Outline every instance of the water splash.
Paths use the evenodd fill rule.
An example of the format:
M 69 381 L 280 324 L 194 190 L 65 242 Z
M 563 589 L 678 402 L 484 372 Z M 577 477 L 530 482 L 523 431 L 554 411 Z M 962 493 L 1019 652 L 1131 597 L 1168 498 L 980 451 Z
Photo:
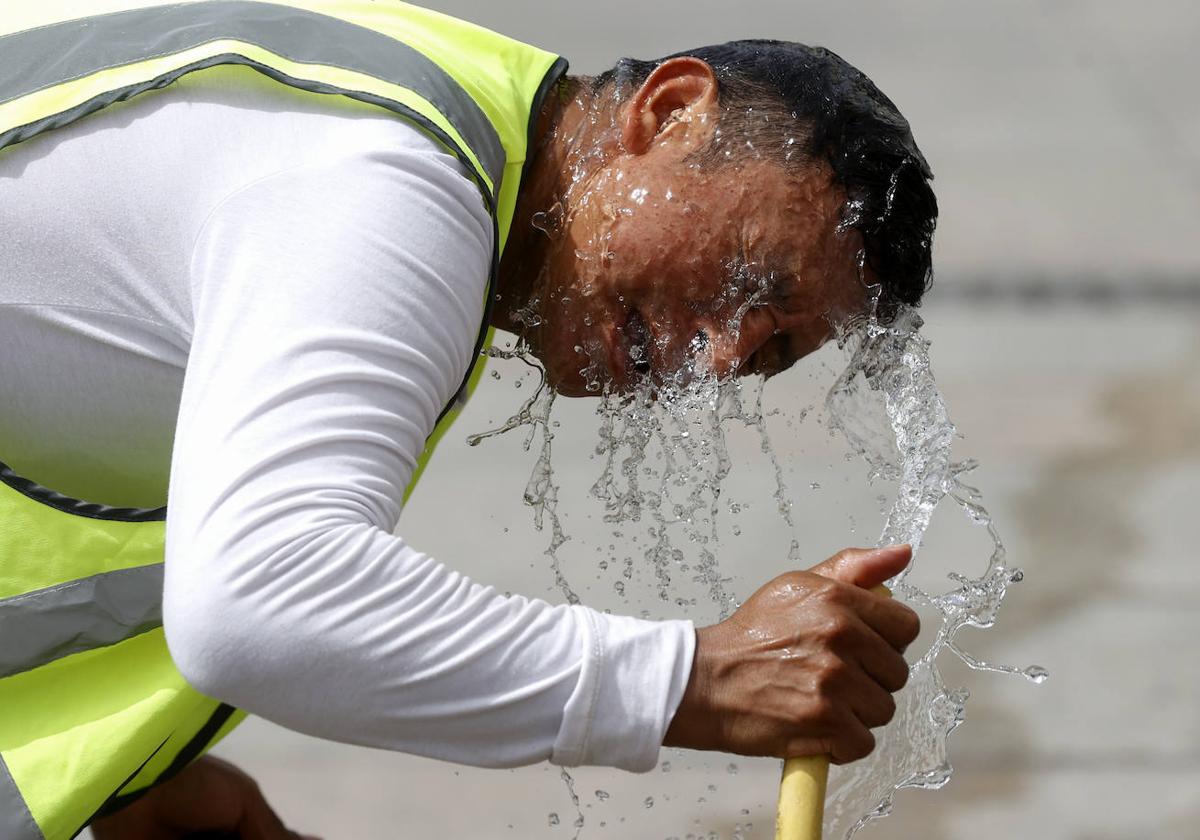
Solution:
M 629 394 L 604 393 L 597 411 L 601 418 L 595 454 L 603 459 L 601 472 L 590 493 L 603 504 L 605 521 L 617 525 L 650 521 L 646 531 L 652 542 L 645 552 L 648 567 L 653 569 L 658 599 L 670 601 L 677 590 L 672 571 L 693 572 L 690 580 L 702 586 L 722 620 L 740 604 L 729 588 L 731 580 L 721 572 L 717 551 L 723 487 L 732 467 L 726 427 L 741 425 L 754 428 L 760 436 L 761 449 L 774 468 L 776 508 L 792 534 L 789 561 L 798 561 L 798 542 L 795 538 L 791 504 L 781 466 L 769 441 L 762 404 L 763 380 L 722 380 L 701 365 L 692 365 L 686 375 L 660 385 L 646 379 Z M 695 606 L 695 601 L 674 597 L 678 606 Z M 695 555 L 693 568 L 680 538 Z M 729 508 L 735 511 L 744 505 L 730 501 Z
M 1037 684 L 1048 676 L 1038 665 L 1024 668 L 985 662 L 967 651 L 956 638 L 961 627 L 993 627 L 1008 586 L 1022 579 L 1021 571 L 1008 565 L 1001 539 L 976 489 L 963 480 L 977 465 L 950 457 L 956 432 L 930 370 L 928 341 L 920 334 L 921 320 L 911 309 L 902 309 L 886 327 L 873 321 L 840 338 L 850 360 L 826 396 L 826 420 L 868 464 L 870 481 L 895 482 L 896 494 L 887 509 L 880 544 L 909 542 L 917 559 L 934 510 L 948 497 L 973 523 L 985 528 L 993 544 L 990 559 L 979 577 L 953 572 L 949 589 L 932 593 L 912 583 L 908 570 L 891 582 L 895 594 L 923 612 L 940 618 L 930 647 L 913 661 L 908 686 L 898 694 L 894 722 L 877 733 L 878 748 L 865 760 L 832 770 L 825 836 L 844 839 L 891 812 L 895 791 L 906 788 L 940 789 L 950 778 L 947 737 L 963 721 L 968 692 L 944 685 L 937 659 L 947 651 L 973 668 L 1019 674 Z M 790 532 L 789 564 L 799 566 L 799 547 L 785 471 L 771 444 L 763 401 L 765 382 L 760 378 L 721 379 L 698 360 L 680 375 L 656 384 L 648 378 L 626 394 L 603 391 L 597 403 L 598 436 L 593 452 L 600 470 L 590 489 L 617 544 L 637 545 L 639 528 L 656 598 L 693 613 L 698 600 L 682 595 L 689 585 L 698 586 L 724 619 L 739 603 L 720 567 L 717 524 L 723 512 L 735 513 L 746 504 L 723 497 L 723 485 L 732 468 L 726 432 L 736 427 L 752 429 L 772 470 L 775 507 Z M 506 431 L 527 428 L 526 451 L 540 443 L 524 496 L 538 530 L 550 530 L 547 554 L 555 584 L 570 604 L 581 602 L 564 575 L 559 551 L 568 540 L 558 514 L 558 488 L 552 468 L 554 394 L 525 346 L 490 354 L 515 359 L 538 369 L 538 385 L 515 414 L 497 428 L 469 437 L 471 446 Z M 627 556 L 614 590 L 624 599 L 633 576 L 633 558 Z M 582 819 L 570 774 L 562 774 Z
M 992 628 L 1008 586 L 1023 579 L 1021 570 L 1008 566 L 1001 538 L 982 502 L 980 492 L 961 479 L 976 466 L 973 461 L 954 462 L 950 455 L 956 431 L 930 370 L 929 343 L 919 332 L 922 322 L 913 309 L 902 308 L 887 327 L 872 321 L 844 339 L 852 351 L 850 362 L 829 393 L 827 407 L 830 421 L 869 464 L 871 480 L 897 481 L 897 490 L 880 537 L 880 544 L 910 543 L 916 560 L 933 512 L 941 501 L 949 496 L 973 523 L 985 527 L 994 547 L 986 567 L 977 579 L 951 572 L 950 579 L 955 585 L 943 593 L 933 594 L 909 582 L 911 566 L 890 583 L 895 593 L 911 604 L 941 616 L 931 646 L 911 666 L 909 683 L 897 696 L 897 712 L 892 722 L 877 734 L 877 748 L 867 759 L 833 770 L 826 810 L 826 836 L 849 839 L 868 823 L 891 812 L 895 791 L 906 788 L 938 789 L 947 783 L 953 770 L 947 755 L 947 737 L 964 719 L 967 690 L 946 688 L 936 663 L 946 650 L 974 669 L 1021 674 L 1035 684 L 1045 680 L 1048 672 L 1036 665 L 1024 669 L 985 662 L 965 651 L 955 638 L 962 627 Z
M 576 791 L 574 780 L 570 773 L 564 768 L 560 768 L 560 777 L 563 781 L 573 806 L 576 812 L 576 816 L 571 826 L 575 829 L 573 840 L 579 837 L 582 830 L 586 823 L 579 797 Z
M 552 463 L 554 424 L 550 417 L 555 399 L 555 392 L 547 386 L 543 368 L 530 353 L 527 345 L 521 341 L 513 349 L 507 350 L 491 347 L 483 351 L 491 358 L 518 359 L 538 373 L 538 383 L 532 394 L 524 401 L 520 408 L 501 425 L 493 429 L 468 436 L 466 441 L 469 446 L 477 446 L 486 439 L 523 427 L 528 427 L 528 434 L 523 444 L 524 450 L 529 451 L 536 436 L 541 436 L 539 452 L 526 485 L 523 496 L 524 503 L 532 509 L 534 525 L 538 531 L 543 531 L 548 522 L 551 538 L 545 551 L 557 586 L 569 604 L 578 604 L 582 601 L 567 580 L 562 568 L 559 550 L 569 539 L 562 527 L 557 508 L 558 498 L 558 486 L 554 481 Z

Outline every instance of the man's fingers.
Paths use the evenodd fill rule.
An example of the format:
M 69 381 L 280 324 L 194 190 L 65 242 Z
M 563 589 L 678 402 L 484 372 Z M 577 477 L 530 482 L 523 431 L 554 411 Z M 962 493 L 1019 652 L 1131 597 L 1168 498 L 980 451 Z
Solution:
M 847 548 L 825 561 L 811 568 L 811 572 L 864 589 L 871 589 L 882 584 L 905 569 L 913 556 L 910 545 L 902 544 L 875 548 Z
M 864 724 L 853 714 L 847 714 L 831 741 L 830 758 L 831 762 L 839 765 L 858 760 L 867 756 L 874 749 L 876 741 L 874 736 Z
M 890 722 L 895 713 L 896 705 L 890 692 L 882 688 L 878 682 L 861 669 L 855 668 L 850 677 L 850 682 L 852 689 L 850 696 L 850 705 L 855 715 L 864 726 L 871 728 L 883 726 Z
M 882 644 L 863 649 L 858 656 L 858 662 L 863 670 L 879 687 L 888 692 L 898 692 L 907 682 L 909 675 L 908 663 L 897 651 Z
M 920 620 L 916 612 L 906 605 L 889 597 L 870 592 L 863 591 L 855 601 L 854 608 L 863 621 L 897 651 L 903 651 L 920 633 Z

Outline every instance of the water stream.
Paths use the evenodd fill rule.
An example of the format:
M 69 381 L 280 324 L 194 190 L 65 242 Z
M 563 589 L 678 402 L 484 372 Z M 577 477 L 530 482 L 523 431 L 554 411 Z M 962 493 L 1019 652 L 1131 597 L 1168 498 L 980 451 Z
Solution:
M 992 628 L 1009 585 L 1022 579 L 1022 572 L 1009 564 L 998 532 L 977 491 L 964 480 L 976 464 L 951 458 L 956 433 L 930 369 L 929 343 L 920 333 L 921 320 L 913 310 L 904 310 L 886 326 L 871 321 L 839 340 L 849 361 L 828 392 L 822 422 L 839 433 L 868 466 L 868 481 L 896 487 L 881 528 L 880 544 L 909 542 L 919 564 L 924 537 L 935 509 L 947 500 L 989 535 L 992 549 L 981 573 L 959 568 L 943 591 L 928 591 L 915 584 L 908 570 L 891 582 L 893 592 L 921 612 L 929 647 L 910 653 L 911 677 L 898 699 L 893 723 L 876 732 L 878 747 L 866 760 L 832 770 L 825 836 L 849 839 L 869 822 L 890 813 L 896 791 L 906 788 L 940 789 L 950 778 L 947 736 L 963 721 L 967 691 L 945 686 L 937 662 L 947 651 L 972 668 L 1021 674 L 1034 683 L 1047 678 L 1044 669 L 985 663 L 965 649 L 957 635 L 963 627 Z M 638 584 L 677 611 L 728 616 L 739 604 L 733 580 L 722 568 L 719 522 L 736 536 L 736 515 L 747 503 L 727 498 L 723 492 L 733 465 L 726 433 L 742 427 L 758 437 L 767 469 L 762 476 L 791 540 L 779 563 L 780 570 L 810 565 L 821 557 L 802 563 L 794 519 L 795 502 L 768 433 L 762 379 L 721 380 L 699 364 L 684 377 L 656 385 L 647 380 L 627 394 L 603 393 L 597 402 L 598 432 L 592 456 L 599 467 L 588 492 L 613 540 L 597 549 L 600 568 L 613 577 L 612 587 L 623 601 Z M 470 436 L 472 446 L 504 432 L 525 430 L 524 448 L 538 453 L 523 495 L 537 529 L 549 535 L 545 554 L 555 586 L 569 604 L 581 600 L 564 570 L 562 551 L 569 538 L 558 510 L 559 489 L 553 471 L 554 395 L 540 378 L 518 411 L 498 428 Z M 570 773 L 563 772 L 576 816 L 569 820 L 577 838 L 587 825 Z M 518 359 L 537 367 L 520 342 L 513 350 L 490 350 L 491 355 Z M 798 406 L 784 408 L 798 423 L 809 410 Z
M 1024 669 L 984 662 L 968 653 L 956 639 L 963 627 L 992 628 L 1009 585 L 1023 579 L 1023 572 L 1008 564 L 1002 540 L 976 489 L 961 479 L 977 465 L 972 461 L 952 461 L 952 447 L 956 432 L 931 371 L 928 341 L 918 332 L 923 322 L 914 310 L 904 308 L 888 327 L 871 322 L 846 339 L 851 361 L 829 392 L 826 404 L 829 420 L 868 463 L 870 481 L 894 481 L 897 486 L 878 544 L 910 543 L 914 552 L 913 565 L 890 583 L 894 593 L 919 610 L 927 626 L 932 614 L 941 617 L 929 647 L 911 663 L 909 683 L 897 697 L 897 715 L 877 736 L 877 749 L 866 759 L 832 771 L 825 829 L 829 837 L 850 838 L 869 822 L 891 812 L 895 791 L 906 788 L 938 789 L 948 783 L 952 770 L 947 751 L 947 737 L 964 719 L 967 690 L 945 686 L 936 661 L 947 650 L 974 669 L 1018 673 L 1035 683 L 1043 682 L 1048 672 L 1035 665 Z M 936 507 L 948 496 L 974 524 L 986 527 L 993 549 L 981 575 L 952 571 L 950 589 L 933 594 L 911 583 L 909 571 L 918 563 L 924 536 Z

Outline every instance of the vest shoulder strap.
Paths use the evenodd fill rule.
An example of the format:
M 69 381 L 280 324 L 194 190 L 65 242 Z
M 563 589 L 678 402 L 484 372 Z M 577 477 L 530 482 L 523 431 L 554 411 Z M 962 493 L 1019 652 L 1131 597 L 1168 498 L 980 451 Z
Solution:
M 0 148 L 29 138 L 146 91 L 165 87 L 187 73 L 221 64 L 242 64 L 294 87 L 325 94 L 338 94 L 377 105 L 417 121 L 460 157 L 478 182 L 490 209 L 494 209 L 506 162 L 506 151 L 493 122 L 467 90 L 440 64 L 405 41 L 338 16 L 294 5 L 254 0 L 212 0 L 132 9 L 96 16 L 55 22 L 0 37 L 4 71 L 0 76 Z M 333 12 L 340 4 L 327 4 Z

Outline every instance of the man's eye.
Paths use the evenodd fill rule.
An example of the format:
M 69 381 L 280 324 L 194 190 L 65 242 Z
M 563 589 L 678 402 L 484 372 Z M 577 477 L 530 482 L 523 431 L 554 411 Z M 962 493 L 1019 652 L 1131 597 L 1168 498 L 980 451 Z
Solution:
M 765 307 L 771 303 L 775 295 L 775 282 L 772 277 L 759 275 L 746 282 L 743 289 L 744 298 L 754 308 Z
M 781 309 L 788 311 L 795 307 L 800 298 L 798 286 L 793 277 L 779 280 L 771 288 L 770 301 Z

